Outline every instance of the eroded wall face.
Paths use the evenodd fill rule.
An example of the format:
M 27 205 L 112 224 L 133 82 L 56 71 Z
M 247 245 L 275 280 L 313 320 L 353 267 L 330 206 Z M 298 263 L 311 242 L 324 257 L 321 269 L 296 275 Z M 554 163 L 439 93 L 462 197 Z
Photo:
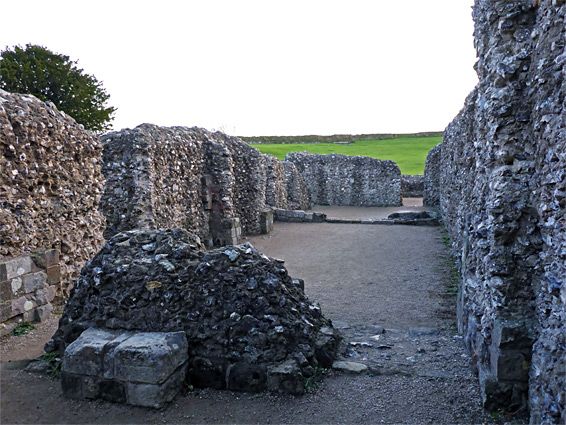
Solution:
M 312 154 L 305 152 L 292 152 L 286 155 L 286 160 L 294 164 L 306 183 L 313 203 L 323 205 L 378 206 L 396 206 L 401 205 L 401 173 L 399 167 L 392 161 L 384 161 L 367 157 L 339 155 L 335 154 L 327 155 Z
M 264 155 L 238 138 L 197 128 L 175 127 L 170 128 L 144 124 L 132 130 L 109 133 L 102 137 L 104 148 L 104 173 L 107 178 L 107 183 L 100 207 L 109 222 L 104 236 L 109 237 L 121 231 L 136 229 L 152 229 L 181 227 L 199 236 L 203 242 L 210 246 L 237 243 L 240 233 L 257 234 L 262 231 L 262 219 L 269 208 L 288 208 L 287 180 L 284 167 L 275 157 Z
M 564 117 L 565 76 L 565 2 L 553 0 L 539 3 L 477 0 L 474 8 L 475 42 L 479 59 L 477 67 L 480 83 L 467 99 L 464 108 L 446 130 L 438 164 L 440 202 L 444 220 L 452 238 L 453 249 L 459 257 L 463 280 L 459 295 L 459 325 L 477 366 L 485 405 L 491 409 L 516 409 L 526 404 L 530 407 L 531 421 L 557 423 L 566 419 L 564 379 L 565 374 L 566 232 L 566 141 Z
M 0 261 L 50 249 L 60 250 L 60 280 L 56 284 L 59 295 L 65 295 L 68 288 L 83 266 L 102 246 L 105 221 L 97 209 L 104 183 L 100 170 L 102 147 L 97 138 L 65 114 L 57 110 L 53 104 L 42 102 L 30 95 L 13 94 L 0 90 Z

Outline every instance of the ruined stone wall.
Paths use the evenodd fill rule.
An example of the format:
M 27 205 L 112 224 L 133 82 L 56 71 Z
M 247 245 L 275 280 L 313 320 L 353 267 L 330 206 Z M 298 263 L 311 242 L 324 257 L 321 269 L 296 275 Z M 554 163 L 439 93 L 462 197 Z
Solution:
M 298 209 L 303 210 L 307 210 L 311 208 L 311 203 L 310 194 L 304 180 L 294 163 L 287 161 L 282 161 L 284 168 L 286 179 L 286 187 L 288 198 L 288 208 L 296 210 Z
M 61 278 L 56 287 L 61 296 L 65 293 L 73 279 L 77 277 L 82 267 L 102 246 L 105 221 L 97 209 L 104 182 L 100 171 L 102 147 L 97 138 L 49 102 L 43 102 L 30 95 L 13 94 L 0 90 L 0 261 L 51 249 L 60 251 L 59 261 Z
M 236 243 L 241 232 L 255 234 L 262 232 L 262 213 L 271 207 L 286 208 L 288 203 L 286 175 L 283 165 L 275 157 L 264 155 L 238 138 L 197 128 L 175 127 L 168 128 L 144 124 L 133 129 L 109 133 L 102 137 L 104 148 L 104 161 L 103 170 L 108 182 L 101 203 L 101 209 L 109 222 L 105 235 L 109 237 L 121 231 L 136 229 L 152 229 L 180 227 L 198 235 L 202 241 L 210 246 Z
M 270 206 L 281 208 L 288 208 L 287 180 L 284 165 L 274 155 L 263 155 L 266 171 L 267 182 L 266 183 L 266 203 Z
M 424 175 L 401 175 L 401 197 L 423 197 L 424 185 Z
M 340 155 L 336 154 L 326 155 L 312 154 L 305 152 L 292 152 L 286 155 L 286 161 L 293 162 L 307 185 L 313 203 L 325 205 L 380 206 L 394 206 L 401 205 L 401 173 L 399 167 L 391 160 L 383 161 L 368 157 Z
M 425 165 L 423 196 L 423 205 L 428 206 L 438 206 L 440 203 L 440 188 L 441 166 L 441 157 L 442 143 L 441 143 L 431 149 L 427 155 Z
M 477 0 L 474 8 L 475 42 L 479 59 L 477 67 L 480 83 L 467 99 L 463 110 L 446 130 L 441 152 L 440 203 L 445 223 L 450 233 L 453 248 L 459 257 L 463 281 L 459 293 L 459 324 L 478 370 L 484 402 L 487 408 L 512 410 L 528 403 L 532 423 L 563 423 L 566 419 L 564 378 L 565 374 L 566 296 L 566 148 L 564 99 L 565 95 L 565 24 L 566 4 L 562 1 L 539 1 L 538 7 L 531 1 Z

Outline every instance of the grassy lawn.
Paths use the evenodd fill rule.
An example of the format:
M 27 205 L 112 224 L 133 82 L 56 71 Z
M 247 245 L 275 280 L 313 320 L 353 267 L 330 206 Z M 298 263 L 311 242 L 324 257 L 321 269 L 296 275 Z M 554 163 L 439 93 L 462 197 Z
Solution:
M 343 145 L 331 143 L 303 144 L 261 144 L 253 145 L 263 153 L 273 155 L 282 160 L 287 153 L 295 151 L 307 151 L 311 153 L 328 154 L 334 153 L 354 156 L 358 155 L 376 158 L 383 160 L 390 159 L 397 163 L 401 170 L 402 174 L 406 174 L 415 175 L 424 173 L 425 162 L 428 151 L 442 141 L 442 137 L 428 137 L 416 138 L 412 137 L 410 138 L 401 138 L 386 140 L 364 141 L 357 141 L 349 145 Z

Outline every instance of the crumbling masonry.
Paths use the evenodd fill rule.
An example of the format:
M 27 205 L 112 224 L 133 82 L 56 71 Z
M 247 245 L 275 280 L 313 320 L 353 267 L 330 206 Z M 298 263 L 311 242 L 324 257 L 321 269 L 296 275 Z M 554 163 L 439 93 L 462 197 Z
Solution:
M 566 85 L 566 2 L 557 0 L 533 2 L 477 0 L 474 8 L 475 42 L 479 59 L 476 67 L 480 82 L 467 99 L 464 108 L 446 130 L 443 143 L 428 155 L 425 182 L 425 203 L 438 203 L 451 238 L 453 251 L 459 257 L 462 282 L 459 292 L 458 321 L 478 370 L 485 405 L 489 408 L 512 410 L 528 403 L 532 423 L 564 423 L 566 419 L 566 113 L 565 103 Z

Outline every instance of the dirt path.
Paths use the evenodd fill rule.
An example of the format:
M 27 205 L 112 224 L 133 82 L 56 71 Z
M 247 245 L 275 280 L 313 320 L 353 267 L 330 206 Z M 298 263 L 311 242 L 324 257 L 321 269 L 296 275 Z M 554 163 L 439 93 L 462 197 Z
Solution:
M 455 332 L 453 297 L 445 298 L 449 272 L 445 258 L 447 254 L 439 228 L 407 226 L 375 226 L 348 224 L 299 224 L 277 223 L 272 234 L 248 239 L 256 248 L 270 256 L 284 259 L 292 276 L 304 278 L 307 295 L 320 303 L 324 313 L 345 335 L 344 359 L 369 365 L 369 372 L 357 375 L 330 370 L 318 390 L 300 397 L 239 393 L 211 390 L 195 390 L 179 398 L 163 412 L 102 402 L 81 402 L 62 398 L 59 381 L 20 370 L 17 360 L 37 356 L 37 341 L 50 339 L 55 322 L 44 324 L 26 339 L 2 338 L 1 401 L 0 423 L 336 423 L 463 423 L 500 423 L 481 410 L 479 391 L 460 338 Z M 349 214 L 364 214 L 352 208 Z M 26 351 L 26 346 L 35 347 L 35 351 Z

